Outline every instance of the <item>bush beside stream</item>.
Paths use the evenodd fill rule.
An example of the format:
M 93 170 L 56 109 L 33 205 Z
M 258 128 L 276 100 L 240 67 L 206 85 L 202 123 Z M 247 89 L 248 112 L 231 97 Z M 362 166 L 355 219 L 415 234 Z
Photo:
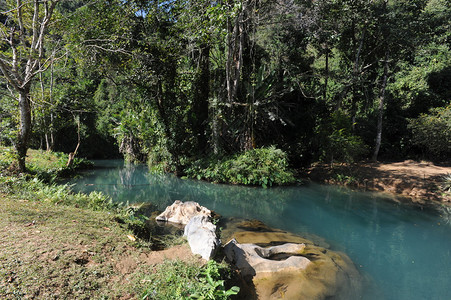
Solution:
M 259 185 L 265 188 L 269 186 L 291 184 L 296 182 L 293 171 L 289 168 L 287 154 L 281 150 L 274 147 L 254 149 L 236 155 L 222 158 L 214 157 L 199 160 L 193 163 L 186 171 L 188 177 L 200 180 L 202 179 L 218 183 L 225 183 L 249 185 Z

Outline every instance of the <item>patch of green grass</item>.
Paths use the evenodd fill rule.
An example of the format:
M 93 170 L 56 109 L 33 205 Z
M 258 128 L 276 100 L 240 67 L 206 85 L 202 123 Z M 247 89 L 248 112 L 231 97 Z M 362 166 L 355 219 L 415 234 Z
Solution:
M 0 204 L 0 227 L 4 229 L 0 235 L 0 242 L 2 246 L 0 257 L 0 299 L 17 299 L 28 298 L 49 299 L 60 298 L 85 299 L 105 297 L 110 298 L 118 297 L 128 294 L 132 287 L 122 284 L 127 274 L 122 274 L 117 271 L 117 264 L 125 259 L 139 262 L 140 249 L 133 248 L 134 242 L 127 237 L 130 233 L 127 228 L 114 221 L 113 216 L 100 211 L 93 211 L 53 204 L 48 202 L 41 202 L 10 198 L 3 194 Z
M 17 194 L 1 194 L 0 211 L 0 227 L 4 229 L 0 234 L 0 242 L 2 249 L 0 256 L 0 298 L 12 299 L 33 298 L 49 299 L 56 298 L 88 299 L 117 298 L 124 295 L 141 296 L 147 299 L 227 299 L 238 292 L 238 287 L 228 287 L 225 281 L 231 278 L 229 268 L 225 263 L 218 264 L 212 261 L 205 266 L 201 266 L 197 263 L 192 263 L 177 261 L 155 266 L 140 262 L 142 253 L 150 252 L 149 245 L 145 245 L 140 239 L 136 239 L 127 223 L 117 221 L 117 215 L 108 210 L 95 210 L 65 205 L 52 200 L 52 192 L 48 192 L 26 200 Z M 122 274 L 121 266 L 131 261 L 134 267 Z M 49 198 L 42 199 L 44 194 Z
M 225 281 L 221 278 L 230 278 L 231 274 L 228 270 L 228 265 L 224 263 L 220 263 L 210 260 L 207 265 L 201 268 L 195 264 L 178 261 L 167 261 L 157 267 L 154 271 L 139 280 L 144 283 L 142 287 L 141 299 L 168 299 L 209 299 L 214 300 L 229 299 L 231 295 L 237 295 L 240 289 L 236 286 L 230 287 L 226 287 Z
M 30 175 L 48 182 L 53 182 L 60 177 L 65 177 L 69 176 L 79 169 L 87 168 L 92 166 L 92 162 L 85 159 L 76 157 L 71 166 L 66 166 L 68 159 L 68 155 L 64 153 L 39 150 L 29 149 L 27 153 L 26 162 L 27 169 Z M 0 172 L 5 172 L 13 163 L 15 161 L 16 155 L 14 148 L 0 146 Z
M 335 180 L 338 184 L 345 185 L 358 185 L 359 181 L 357 177 L 352 175 L 348 175 L 340 173 L 336 173 L 335 176 Z
M 92 192 L 89 194 L 77 193 L 73 193 L 68 185 L 47 184 L 36 178 L 32 180 L 28 180 L 24 177 L 12 177 L 0 176 L 0 191 L 7 194 L 14 199 L 25 199 L 33 201 L 46 202 L 50 204 L 68 206 L 87 209 L 94 211 L 102 211 L 114 217 L 116 221 L 125 224 L 132 233 L 142 238 L 138 241 L 142 246 L 151 243 L 150 230 L 146 225 L 146 217 L 138 214 L 136 209 L 120 203 L 114 203 L 111 198 L 99 192 Z
M 114 208 L 115 206 L 110 198 L 98 192 L 93 192 L 88 195 L 80 193 L 72 193 L 68 185 L 47 184 L 40 179 L 36 178 L 29 180 L 25 177 L 1 176 L 0 179 L 0 191 L 9 194 L 13 197 L 19 198 L 23 198 L 36 201 L 44 201 L 55 204 L 61 204 L 96 210 L 106 210 Z

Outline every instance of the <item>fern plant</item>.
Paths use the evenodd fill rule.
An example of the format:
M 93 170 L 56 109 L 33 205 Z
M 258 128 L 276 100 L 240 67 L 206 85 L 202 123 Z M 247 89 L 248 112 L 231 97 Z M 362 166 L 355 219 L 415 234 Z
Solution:
M 442 191 L 446 193 L 451 193 L 451 174 L 447 174 L 442 177 L 441 188 Z

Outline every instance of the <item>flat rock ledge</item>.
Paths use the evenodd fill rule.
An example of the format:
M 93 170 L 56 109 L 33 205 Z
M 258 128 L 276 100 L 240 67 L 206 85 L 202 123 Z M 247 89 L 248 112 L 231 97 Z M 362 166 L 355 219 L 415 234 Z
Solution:
M 228 259 L 239 269 L 244 277 L 260 275 L 264 273 L 272 273 L 282 271 L 297 271 L 306 269 L 311 262 L 307 257 L 299 256 L 304 250 L 305 244 L 286 243 L 278 246 L 274 246 L 266 248 L 260 247 L 254 244 L 239 244 L 235 239 L 233 239 L 224 246 L 224 251 Z

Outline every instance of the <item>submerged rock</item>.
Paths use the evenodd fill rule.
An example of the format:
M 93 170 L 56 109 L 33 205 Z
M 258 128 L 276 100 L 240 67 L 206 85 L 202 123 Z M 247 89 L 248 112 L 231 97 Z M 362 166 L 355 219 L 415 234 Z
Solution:
M 235 260 L 237 266 L 241 271 L 244 278 L 251 287 L 243 297 L 247 299 L 327 299 L 355 299 L 360 297 L 362 278 L 349 257 L 344 254 L 321 247 L 306 239 L 287 232 L 269 227 L 260 222 L 252 221 L 234 220 L 236 221 L 224 224 L 223 235 L 236 240 L 235 244 L 254 244 L 248 248 L 234 251 L 261 252 L 255 254 L 263 259 L 268 254 L 276 252 L 288 252 L 284 259 L 300 258 L 299 268 L 279 268 L 275 267 L 273 272 L 263 272 L 264 268 L 258 266 L 253 268 L 250 264 L 242 266 Z M 291 243 L 298 244 L 299 252 L 294 257 L 292 249 L 280 250 L 288 244 L 291 248 Z M 282 248 L 276 247 L 282 244 Z M 254 275 L 250 268 L 254 269 Z M 253 254 L 253 258 L 258 258 Z
M 203 215 L 211 218 L 211 211 L 195 202 L 191 201 L 188 201 L 184 203 L 180 200 L 176 200 L 172 205 L 167 207 L 163 213 L 156 217 L 156 221 L 163 221 L 181 224 L 185 225 L 189 222 L 192 217 L 199 215 Z
M 213 257 L 220 242 L 216 234 L 216 226 L 210 222 L 208 217 L 204 215 L 198 215 L 191 218 L 189 222 L 185 227 L 184 231 L 184 235 L 186 236 L 191 249 L 192 253 L 201 255 L 203 259 L 208 260 Z

